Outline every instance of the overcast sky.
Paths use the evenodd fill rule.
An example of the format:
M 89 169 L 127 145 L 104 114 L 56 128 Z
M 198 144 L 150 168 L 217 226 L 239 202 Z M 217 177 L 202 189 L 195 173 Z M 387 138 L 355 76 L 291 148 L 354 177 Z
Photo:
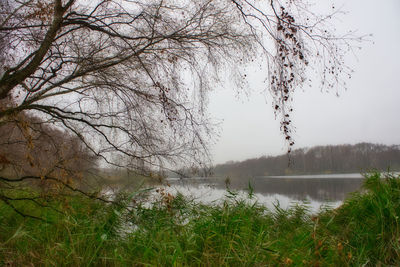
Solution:
M 334 144 L 354 144 L 360 142 L 369 142 L 385 144 L 400 144 L 400 0 L 343 0 L 334 2 L 350 13 L 342 17 L 343 22 L 337 28 L 358 30 L 360 34 L 373 34 L 373 42 L 362 43 L 363 49 L 357 52 L 357 59 L 349 55 L 348 63 L 355 71 L 352 78 L 347 83 L 347 91 L 341 90 L 339 98 L 335 96 L 335 92 L 327 93 L 322 93 L 317 86 L 300 90 L 295 95 L 293 120 L 297 130 L 294 136 L 296 144 L 295 148 Z M 279 120 L 275 120 L 271 103 L 271 98 L 263 93 L 263 83 L 251 83 L 250 96 L 244 94 L 237 96 L 228 89 L 218 90 L 210 95 L 210 105 L 209 112 L 215 120 L 222 121 L 219 133 L 220 137 L 212 149 L 214 163 L 221 163 L 231 160 L 237 161 L 267 155 L 275 155 L 283 153 L 287 150 L 279 128 Z

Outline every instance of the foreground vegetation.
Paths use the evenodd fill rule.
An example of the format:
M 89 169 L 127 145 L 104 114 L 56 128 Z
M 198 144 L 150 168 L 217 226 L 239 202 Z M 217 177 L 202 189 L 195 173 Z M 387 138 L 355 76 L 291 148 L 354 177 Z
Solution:
M 158 189 L 157 198 L 151 205 L 141 202 L 138 194 L 120 195 L 113 205 L 78 196 L 56 196 L 51 200 L 57 204 L 62 213 L 46 208 L 39 209 L 30 202 L 22 200 L 17 202 L 19 210 L 32 211 L 48 222 L 23 217 L 16 213 L 4 201 L 0 202 L 0 265 L 11 266 L 39 265 L 48 266 L 58 265 L 75 266 L 143 266 L 147 265 L 170 266 L 192 265 L 197 266 L 263 266 L 267 265 L 320 266 L 353 266 L 400 265 L 400 177 L 391 175 L 384 177 L 377 173 L 366 176 L 363 191 L 352 195 L 342 206 L 334 210 L 327 208 L 312 216 L 305 205 L 297 205 L 285 210 L 278 206 L 272 211 L 251 201 L 238 199 L 232 194 L 227 193 L 229 197 L 223 204 L 213 206 L 198 204 L 180 195 L 172 196 Z M 126 209 L 127 203 L 134 203 L 134 208 Z M 21 192 L 14 192 L 14 196 L 23 197 Z

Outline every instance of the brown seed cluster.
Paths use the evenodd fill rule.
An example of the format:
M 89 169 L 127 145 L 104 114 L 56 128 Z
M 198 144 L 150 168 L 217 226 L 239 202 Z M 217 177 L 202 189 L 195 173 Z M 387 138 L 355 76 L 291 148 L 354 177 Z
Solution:
M 171 100 L 168 96 L 169 93 L 171 89 L 165 86 L 164 86 L 158 82 L 156 82 L 155 85 L 159 90 L 158 95 L 159 100 L 162 105 L 162 109 L 161 110 L 165 115 L 166 119 L 170 122 L 176 121 L 177 120 L 179 115 L 176 106 Z M 161 122 L 165 122 L 162 119 Z

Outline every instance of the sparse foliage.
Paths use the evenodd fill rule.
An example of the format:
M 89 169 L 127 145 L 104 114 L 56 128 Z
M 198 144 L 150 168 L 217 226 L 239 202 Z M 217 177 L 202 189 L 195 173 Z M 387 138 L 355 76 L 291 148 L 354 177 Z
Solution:
M 41 119 L 31 123 L 41 123 L 43 131 L 64 131 L 66 135 L 79 139 L 82 147 L 100 159 L 100 164 L 106 163 L 142 172 L 170 166 L 175 163 L 205 165 L 208 158 L 207 148 L 213 129 L 206 111 L 207 93 L 225 81 L 224 77 L 233 77 L 238 90 L 245 89 L 246 67 L 257 58 L 267 65 L 265 90 L 271 93 L 276 113 L 281 119 L 282 131 L 290 148 L 294 143 L 292 139 L 291 102 L 294 90 L 305 84 L 312 69 L 320 72 L 324 87 L 333 88 L 342 83 L 342 78 L 348 71 L 343 63 L 344 52 L 351 47 L 350 41 L 358 40 L 350 35 L 339 36 L 330 31 L 326 21 L 337 12 L 334 8 L 326 17 L 312 12 L 304 1 L 210 0 L 139 0 L 133 1 L 27 0 L 21 1 L 3 0 L 1 4 L 0 25 L 1 46 L 0 87 L 0 127 L 8 127 L 7 122 L 22 114 L 28 114 Z

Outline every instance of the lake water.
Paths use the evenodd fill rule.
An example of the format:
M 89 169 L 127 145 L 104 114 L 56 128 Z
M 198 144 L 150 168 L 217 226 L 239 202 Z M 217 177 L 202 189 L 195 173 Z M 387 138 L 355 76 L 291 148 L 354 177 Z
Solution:
M 272 208 L 279 203 L 280 207 L 285 208 L 297 203 L 306 203 L 312 212 L 316 212 L 323 206 L 338 207 L 350 193 L 360 189 L 364 178 L 359 174 L 332 174 L 330 175 L 312 175 L 290 176 L 266 176 L 249 178 L 233 179 L 229 179 L 217 177 L 205 178 L 200 177 L 183 179 L 173 178 L 168 178 L 166 181 L 167 185 L 164 187 L 166 191 L 175 194 L 178 192 L 195 200 L 207 204 L 217 203 L 232 195 L 228 191 L 234 192 L 238 198 L 248 199 L 249 185 L 250 184 L 255 196 L 250 201 L 257 202 L 270 208 Z

